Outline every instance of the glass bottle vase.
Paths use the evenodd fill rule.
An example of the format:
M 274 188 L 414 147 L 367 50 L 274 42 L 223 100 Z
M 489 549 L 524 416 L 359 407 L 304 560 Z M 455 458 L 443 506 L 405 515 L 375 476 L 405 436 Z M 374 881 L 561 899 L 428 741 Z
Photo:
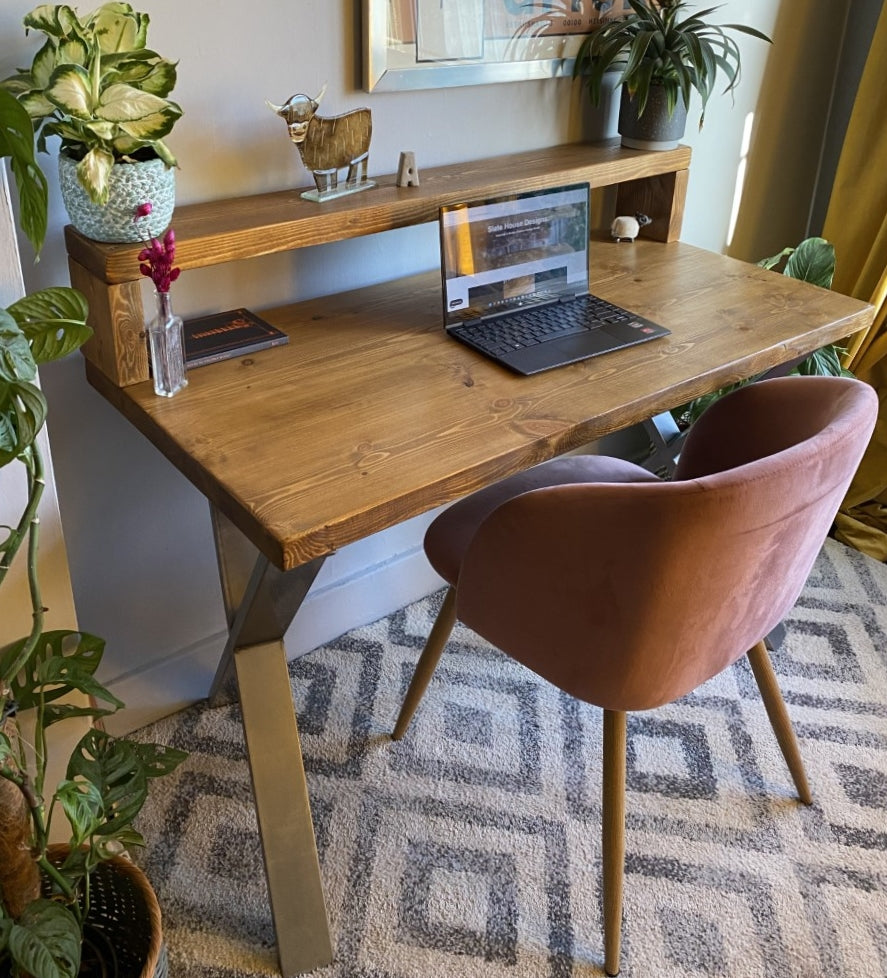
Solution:
M 170 397 L 187 385 L 184 354 L 183 320 L 173 312 L 170 292 L 155 292 L 156 306 L 155 315 L 148 325 L 151 366 L 155 394 Z

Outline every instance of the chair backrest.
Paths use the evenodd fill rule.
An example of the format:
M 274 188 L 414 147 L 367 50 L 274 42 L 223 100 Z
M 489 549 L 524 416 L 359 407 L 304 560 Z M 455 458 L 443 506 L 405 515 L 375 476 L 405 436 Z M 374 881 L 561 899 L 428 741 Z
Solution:
M 787 377 L 747 386 L 717 401 L 695 425 L 684 447 L 674 482 L 570 485 L 534 490 L 505 502 L 482 523 L 465 556 L 458 581 L 457 612 L 460 619 L 503 650 L 571 694 L 610 710 L 645 710 L 680 697 L 724 669 L 764 637 L 795 604 L 871 435 L 877 414 L 877 396 L 869 386 L 848 378 Z

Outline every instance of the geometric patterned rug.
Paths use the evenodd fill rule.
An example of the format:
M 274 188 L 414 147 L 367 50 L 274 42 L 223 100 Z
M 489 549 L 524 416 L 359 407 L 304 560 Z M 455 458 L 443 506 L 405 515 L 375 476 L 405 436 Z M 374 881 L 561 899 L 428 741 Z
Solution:
M 601 712 L 566 696 L 458 626 L 405 739 L 396 745 L 387 737 L 440 599 L 438 593 L 290 663 L 336 960 L 315 978 L 595 978 L 603 974 L 600 874 Z M 799 804 L 745 659 L 679 702 L 630 717 L 622 974 L 627 978 L 846 978 L 887 977 L 887 566 L 829 540 L 820 556 L 773 660 L 799 739 L 814 797 L 812 808 Z M 187 749 L 191 757 L 170 777 L 156 781 L 139 825 L 149 844 L 138 856 L 160 897 L 172 977 L 245 978 L 279 974 L 237 705 L 211 709 L 201 703 L 142 730 L 138 736 Z

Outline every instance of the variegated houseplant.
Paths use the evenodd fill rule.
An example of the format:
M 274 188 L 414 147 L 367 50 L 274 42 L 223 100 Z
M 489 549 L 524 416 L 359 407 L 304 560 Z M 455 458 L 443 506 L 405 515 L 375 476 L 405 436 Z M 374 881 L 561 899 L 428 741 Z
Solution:
M 40 32 L 45 39 L 28 69 L 21 69 L 0 83 L 22 103 L 35 126 L 38 150 L 46 151 L 49 137 L 60 138 L 60 173 L 64 196 L 67 168 L 77 176 L 70 179 L 93 205 L 106 206 L 115 183 L 115 168 L 158 163 L 154 168 L 168 181 L 167 196 L 174 198 L 173 169 L 178 163 L 164 140 L 182 114 L 182 108 L 168 97 L 177 82 L 176 65 L 147 47 L 148 14 L 135 11 L 128 2 L 108 2 L 80 18 L 75 8 L 64 4 L 43 4 L 33 9 L 23 20 L 25 32 Z M 131 236 L 99 240 L 145 240 L 163 231 L 166 226 L 156 209 L 153 219 L 133 228 Z M 128 220 L 134 212 L 129 201 L 119 209 Z M 77 217 L 66 196 L 67 209 L 77 227 Z M 153 200 L 155 209 L 162 192 L 141 198 Z

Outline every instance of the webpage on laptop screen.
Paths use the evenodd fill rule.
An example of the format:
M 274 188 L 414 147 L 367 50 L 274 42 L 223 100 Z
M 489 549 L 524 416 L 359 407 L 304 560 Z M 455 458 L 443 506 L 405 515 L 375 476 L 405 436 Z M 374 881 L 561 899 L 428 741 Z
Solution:
M 449 322 L 523 304 L 529 300 L 587 291 L 588 191 L 587 184 L 529 195 L 443 209 L 441 216 L 441 241 L 443 262 L 445 310 Z

